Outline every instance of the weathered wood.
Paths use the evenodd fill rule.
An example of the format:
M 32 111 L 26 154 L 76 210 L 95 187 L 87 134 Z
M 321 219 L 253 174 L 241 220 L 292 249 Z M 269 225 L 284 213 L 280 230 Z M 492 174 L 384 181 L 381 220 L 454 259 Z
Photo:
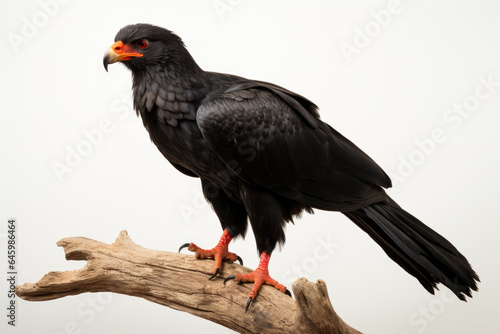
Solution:
M 303 277 L 292 284 L 295 300 L 268 286 L 264 286 L 249 311 L 245 314 L 245 304 L 252 284 L 222 283 L 222 277 L 236 273 L 248 273 L 252 270 L 237 264 L 224 263 L 220 277 L 210 281 L 206 278 L 213 268 L 213 262 L 196 260 L 194 256 L 147 249 L 136 244 L 130 239 L 126 231 L 122 231 L 116 240 L 112 245 L 82 237 L 65 238 L 56 243 L 64 249 L 67 260 L 87 260 L 86 266 L 78 270 L 59 272 L 49 272 L 36 283 L 26 283 L 16 287 L 16 293 L 20 298 L 31 301 L 44 301 L 87 292 L 112 292 L 145 298 L 150 301 L 204 318 L 241 333 L 331 333 L 344 334 L 361 333 L 346 324 L 334 311 L 329 299 L 325 283 L 321 279 L 316 283 L 309 282 Z

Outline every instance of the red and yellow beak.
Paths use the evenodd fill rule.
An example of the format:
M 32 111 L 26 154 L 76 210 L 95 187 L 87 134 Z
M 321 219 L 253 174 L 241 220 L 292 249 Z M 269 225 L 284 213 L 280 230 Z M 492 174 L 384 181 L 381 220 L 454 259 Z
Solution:
M 106 52 L 103 59 L 104 68 L 108 71 L 108 64 L 116 63 L 116 62 L 128 60 L 132 59 L 132 57 L 142 57 L 144 54 L 136 52 L 136 50 L 129 46 L 124 44 L 122 41 L 118 41 L 112 45 Z

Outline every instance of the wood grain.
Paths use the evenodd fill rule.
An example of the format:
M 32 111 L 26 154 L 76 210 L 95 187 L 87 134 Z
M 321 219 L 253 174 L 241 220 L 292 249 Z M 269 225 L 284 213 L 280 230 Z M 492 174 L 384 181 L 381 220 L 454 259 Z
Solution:
M 238 264 L 225 263 L 219 278 L 209 281 L 209 274 L 213 268 L 213 261 L 196 260 L 194 256 L 147 249 L 134 243 L 126 231 L 122 231 L 112 245 L 82 237 L 74 237 L 61 239 L 57 244 L 64 249 L 67 260 L 87 260 L 86 266 L 75 271 L 50 272 L 35 283 L 27 283 L 16 286 L 16 293 L 20 298 L 30 301 L 44 301 L 87 292 L 111 292 L 135 296 L 212 321 L 240 333 L 329 333 L 344 334 L 361 333 L 345 323 L 335 312 L 330 302 L 326 286 L 322 279 L 313 284 L 302 277 L 293 283 L 292 289 L 296 299 L 292 299 L 272 287 L 264 286 L 246 314 L 245 307 L 251 284 L 237 284 L 231 281 L 224 285 L 222 277 L 238 273 L 248 273 L 252 270 Z

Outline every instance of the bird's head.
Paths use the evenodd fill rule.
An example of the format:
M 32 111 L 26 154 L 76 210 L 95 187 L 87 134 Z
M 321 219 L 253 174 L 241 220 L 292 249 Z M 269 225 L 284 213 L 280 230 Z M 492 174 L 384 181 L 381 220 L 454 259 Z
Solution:
M 112 64 L 117 62 L 121 62 L 134 72 L 143 70 L 148 68 L 165 65 L 169 63 L 176 63 L 180 64 L 194 62 L 185 47 L 180 37 L 168 30 L 160 27 L 148 24 L 136 24 L 123 27 L 117 34 L 115 38 L 115 42 L 106 52 L 104 56 L 103 63 L 107 72 L 108 68 L 108 64 Z

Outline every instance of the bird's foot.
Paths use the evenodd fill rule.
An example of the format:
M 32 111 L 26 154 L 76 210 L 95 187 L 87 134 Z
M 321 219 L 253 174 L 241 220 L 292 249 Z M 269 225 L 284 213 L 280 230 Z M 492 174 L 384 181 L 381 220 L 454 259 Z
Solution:
M 200 259 L 215 259 L 215 264 L 210 280 L 216 277 L 219 273 L 221 269 L 222 262 L 227 262 L 232 263 L 237 260 L 242 264 L 244 263 L 241 258 L 234 253 L 228 252 L 228 245 L 232 238 L 225 229 L 224 232 L 218 244 L 214 248 L 210 249 L 203 249 L 199 247 L 193 243 L 189 243 L 183 244 L 179 249 L 179 253 L 182 249 L 187 247 L 189 251 L 195 252 L 195 258 Z
M 227 276 L 224 280 L 224 284 L 229 280 L 233 279 L 237 283 L 243 283 L 252 282 L 254 283 L 252 289 L 249 294 L 245 310 L 246 313 L 250 306 L 255 299 L 262 285 L 270 285 L 274 287 L 278 290 L 287 295 L 291 297 L 290 291 L 283 285 L 274 280 L 269 274 L 268 268 L 268 264 L 270 256 L 263 252 L 261 256 L 260 262 L 258 268 L 252 272 L 248 274 L 239 274 Z

